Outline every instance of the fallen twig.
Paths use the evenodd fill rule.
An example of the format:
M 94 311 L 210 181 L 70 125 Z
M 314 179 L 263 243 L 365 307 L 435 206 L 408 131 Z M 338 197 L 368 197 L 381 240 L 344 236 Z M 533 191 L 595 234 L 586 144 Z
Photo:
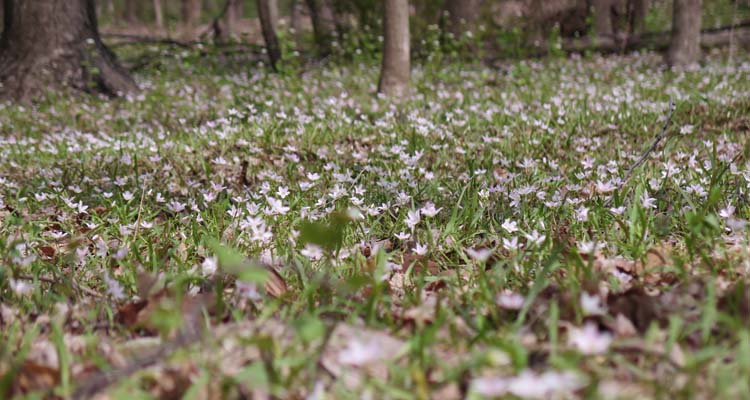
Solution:
M 130 61 L 128 61 L 123 63 L 124 65 L 131 73 L 142 69 L 163 58 L 162 54 L 147 54 Z
M 166 360 L 178 350 L 190 346 L 204 338 L 207 327 L 203 326 L 202 316 L 204 315 L 205 307 L 211 296 L 205 296 L 198 301 L 199 307 L 194 307 L 185 313 L 182 326 L 175 338 L 166 342 L 149 354 L 138 357 L 125 366 L 111 370 L 98 372 L 81 383 L 71 397 L 73 399 L 88 399 L 121 379 L 129 376 L 143 369 L 151 367 L 161 361 Z
M 99 298 L 104 298 L 105 296 L 100 293 L 89 288 L 78 284 L 72 281 L 70 283 L 75 291 L 83 292 L 91 296 Z M 36 280 L 47 283 L 53 284 L 60 283 L 60 281 L 53 278 L 48 277 L 40 276 L 35 277 L 30 275 L 20 275 L 16 276 L 17 279 L 28 280 L 32 281 Z
M 673 354 L 658 346 L 654 345 L 650 345 L 641 341 L 633 340 L 616 341 L 610 346 L 610 350 L 615 353 L 622 354 L 637 354 L 646 356 L 650 356 L 658 358 L 667 363 L 677 370 L 681 370 L 685 367 L 684 362 L 677 354 Z M 541 343 L 530 347 L 527 350 L 538 352 L 544 354 L 551 354 L 553 351 L 553 346 L 548 343 Z M 564 344 L 558 344 L 554 350 L 558 352 L 571 351 L 575 351 L 575 348 Z
M 667 130 L 672 117 L 675 106 L 674 100 L 670 99 L 668 112 L 661 132 L 652 143 L 651 145 L 642 155 L 626 172 L 625 176 L 620 184 L 620 187 L 624 186 L 630 178 L 634 170 L 638 167 L 644 163 L 647 158 L 655 149 L 658 145 L 667 135 Z
M 182 41 L 169 38 L 165 38 L 148 36 L 114 33 L 101 33 L 100 35 L 104 38 L 119 39 L 125 41 L 109 44 L 110 47 L 116 47 L 120 45 L 133 44 L 159 44 L 176 46 L 185 48 L 189 48 L 202 43 L 198 41 Z
M 675 107 L 674 100 L 670 99 L 668 110 L 661 132 L 635 163 L 628 168 L 622 180 L 618 185 L 617 190 L 621 190 L 630 179 L 635 169 L 644 163 L 652 152 L 653 152 L 662 140 L 667 137 L 667 132 Z M 605 202 L 605 206 L 609 206 L 611 204 L 613 197 L 611 197 Z
M 156 364 L 160 361 L 166 359 L 179 349 L 198 341 L 202 335 L 193 333 L 185 335 L 181 335 L 174 339 L 164 344 L 153 353 L 139 358 L 124 367 L 108 371 L 103 371 L 96 374 L 82 383 L 71 397 L 73 400 L 90 398 L 97 393 L 123 378 L 129 376 L 138 371 L 152 366 Z

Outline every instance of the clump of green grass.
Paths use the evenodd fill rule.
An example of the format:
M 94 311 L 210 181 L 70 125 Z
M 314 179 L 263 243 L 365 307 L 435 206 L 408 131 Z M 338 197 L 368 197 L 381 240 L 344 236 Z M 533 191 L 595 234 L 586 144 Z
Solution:
M 414 72 L 414 95 L 397 105 L 373 95 L 378 65 L 331 66 L 273 75 L 261 69 L 227 68 L 186 53 L 182 63 L 170 63 L 137 76 L 145 93 L 131 99 L 111 100 L 53 95 L 33 107 L 3 105 L 0 148 L 0 287 L 2 336 L 0 393 L 19 396 L 26 392 L 87 395 L 100 388 L 116 398 L 200 395 L 234 397 L 261 392 L 284 398 L 326 393 L 336 398 L 370 394 L 379 398 L 592 395 L 647 396 L 735 396 L 747 390 L 748 359 L 746 238 L 748 169 L 746 143 L 750 65 L 746 59 L 714 60 L 694 71 L 664 71 L 657 55 L 519 61 L 492 68 L 476 65 L 418 66 Z M 663 141 L 625 182 L 626 172 L 660 132 L 671 97 L 677 105 Z

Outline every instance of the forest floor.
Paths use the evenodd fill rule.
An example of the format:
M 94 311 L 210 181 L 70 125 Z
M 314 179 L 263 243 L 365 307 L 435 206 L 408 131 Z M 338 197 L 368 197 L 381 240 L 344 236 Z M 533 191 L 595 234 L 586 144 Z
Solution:
M 750 392 L 750 248 L 748 244 L 748 133 L 750 129 L 750 60 L 714 53 L 703 67 L 681 72 L 665 70 L 658 54 L 519 61 L 491 69 L 478 65 L 424 65 L 413 68 L 413 97 L 399 105 L 374 95 L 378 63 L 319 66 L 273 74 L 258 66 L 180 49 L 170 61 L 146 65 L 137 75 L 143 93 L 118 100 L 53 94 L 34 106 L 0 105 L 0 397 L 145 398 L 392 398 L 596 397 L 605 398 L 739 398 Z

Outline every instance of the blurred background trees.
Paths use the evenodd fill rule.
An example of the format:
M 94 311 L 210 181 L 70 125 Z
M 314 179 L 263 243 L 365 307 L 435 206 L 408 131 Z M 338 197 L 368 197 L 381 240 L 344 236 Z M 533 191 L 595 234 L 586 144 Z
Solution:
M 666 62 L 672 66 L 689 65 L 700 61 L 703 47 L 730 46 L 733 51 L 747 51 L 750 40 L 750 0 L 409 0 L 398 8 L 408 15 L 406 29 L 398 31 L 412 33 L 408 39 L 410 58 L 439 63 L 447 60 L 492 63 L 509 58 L 601 53 L 623 53 L 631 51 L 654 50 L 664 52 Z M 259 54 L 274 69 L 310 62 L 379 62 L 389 43 L 396 42 L 384 25 L 384 14 L 391 3 L 381 0 L 93 0 L 98 26 L 106 43 L 118 47 L 141 43 L 188 49 L 219 49 L 225 54 Z M 8 36 L 26 22 L 18 20 L 20 14 L 11 12 L 20 3 L 43 7 L 65 0 L 40 0 L 30 3 L 17 0 L 0 0 L 6 5 L 0 8 L 5 15 L 2 24 L 15 30 L 6 31 L 0 44 L 0 82 L 16 79 L 10 67 L 21 52 L 13 49 Z M 138 59 L 125 64 L 136 69 L 149 59 Z
M 576 51 L 575 40 L 579 39 L 579 46 L 597 44 L 590 50 L 623 51 L 635 48 L 667 49 L 671 38 L 654 38 L 669 33 L 673 24 L 675 5 L 686 4 L 685 11 L 695 2 L 679 0 L 409 0 L 409 10 L 413 52 L 434 51 L 437 44 L 443 53 L 459 53 L 469 41 L 488 53 L 488 57 L 530 56 L 548 52 L 550 46 L 563 44 Z M 295 39 L 295 48 L 321 57 L 345 55 L 372 50 L 369 41 L 376 41 L 380 52 L 382 35 L 383 0 L 270 0 L 260 4 L 255 0 L 100 0 L 96 2 L 100 25 L 105 32 L 218 41 L 234 40 L 257 44 L 264 43 L 258 5 L 267 4 L 271 26 L 283 39 Z M 714 30 L 728 28 L 734 24 L 739 31 L 750 21 L 750 0 L 703 0 L 697 7 L 703 29 Z

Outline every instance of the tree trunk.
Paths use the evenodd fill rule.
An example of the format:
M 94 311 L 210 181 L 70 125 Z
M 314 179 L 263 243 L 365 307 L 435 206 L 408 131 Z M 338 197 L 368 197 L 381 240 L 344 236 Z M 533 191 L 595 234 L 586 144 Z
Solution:
M 671 43 L 667 56 L 667 61 L 670 66 L 684 66 L 696 63 L 700 60 L 701 53 L 700 44 L 701 19 L 702 15 L 702 0 L 674 0 L 673 9 L 673 23 Z
M 612 20 L 612 0 L 593 0 L 592 3 L 594 15 L 594 31 L 598 40 L 604 42 L 613 41 L 614 35 Z
M 184 37 L 192 38 L 194 29 L 196 28 L 198 24 L 200 19 L 201 9 L 201 0 L 182 0 L 181 7 L 182 19 L 184 30 Z
M 378 89 L 379 93 L 398 98 L 403 97 L 408 93 L 410 74 L 410 46 L 409 23 L 409 9 L 408 0 L 384 0 L 384 38 L 383 61 Z
M 306 0 L 309 9 L 311 20 L 313 26 L 314 36 L 319 55 L 325 57 L 331 54 L 332 49 L 331 45 L 333 40 L 333 34 L 335 30 L 334 18 L 334 14 L 332 9 L 326 0 Z
M 111 95 L 116 95 L 138 91 L 138 87 L 99 38 L 94 0 L 5 0 L 5 24 L 0 43 L 0 98 L 13 99 L 25 102 L 49 89 L 54 89 L 66 86 L 81 90 L 102 92 Z
M 161 0 L 153 0 L 153 4 L 155 20 L 155 25 L 156 23 L 157 28 L 162 29 L 164 26 L 163 13 L 163 9 Z
M 276 70 L 277 63 L 281 57 L 280 49 L 274 25 L 272 21 L 272 12 L 270 2 L 273 0 L 256 0 L 257 8 L 263 35 L 269 57 L 270 63 L 273 69 Z
M 447 32 L 452 34 L 454 38 L 458 38 L 465 32 L 474 28 L 474 24 L 479 17 L 480 11 L 481 0 L 447 0 L 445 4 L 445 10 L 448 14 L 445 27 Z
M 649 10 L 650 6 L 650 0 L 630 0 L 629 2 L 631 18 L 630 25 L 630 33 L 636 37 L 643 33 L 645 28 L 645 20 Z

